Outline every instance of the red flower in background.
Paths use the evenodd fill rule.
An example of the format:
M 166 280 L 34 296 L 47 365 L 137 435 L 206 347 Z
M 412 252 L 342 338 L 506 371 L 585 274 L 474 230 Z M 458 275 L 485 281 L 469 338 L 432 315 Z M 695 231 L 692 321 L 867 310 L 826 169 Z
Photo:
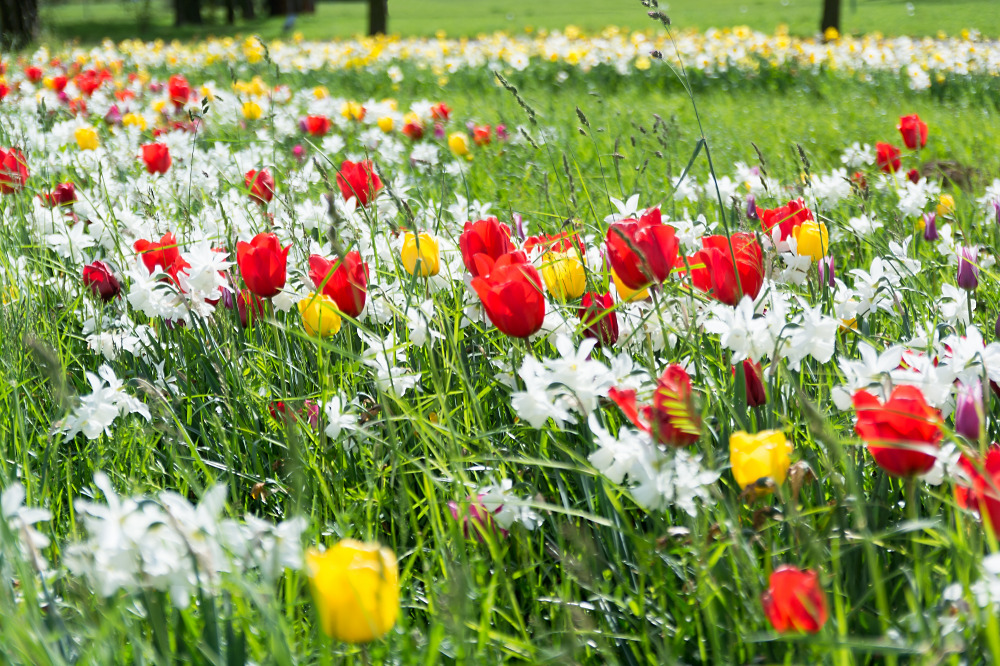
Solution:
M 491 126 L 486 125 L 484 126 L 474 126 L 472 133 L 472 137 L 475 144 L 480 146 L 491 144 Z
M 575 248 L 578 250 L 581 257 L 586 257 L 586 249 L 578 233 L 574 231 L 567 231 L 552 235 L 544 234 L 536 236 L 531 236 L 526 239 L 524 245 L 524 251 L 530 255 L 536 247 L 540 248 L 542 252 L 567 252 Z
M 25 155 L 19 150 L 14 148 L 6 149 L 0 148 L 0 194 L 12 194 L 23 189 L 28 178 L 28 171 Z
M 783 565 L 774 570 L 770 576 L 768 589 L 762 596 L 762 603 L 765 614 L 774 629 L 780 633 L 797 632 L 817 633 L 828 620 L 827 602 L 819 582 L 817 572 L 810 570 L 802 570 L 790 565 Z
M 74 182 L 65 182 L 57 185 L 51 193 L 44 193 L 40 196 L 45 203 L 50 207 L 71 205 L 77 201 Z
M 291 246 L 282 249 L 276 234 L 262 233 L 257 235 L 248 243 L 240 241 L 237 245 L 237 262 L 242 276 L 249 290 L 262 298 L 274 297 L 286 283 L 287 256 Z
M 644 431 L 650 433 L 657 442 L 678 447 L 694 444 L 700 438 L 701 420 L 695 408 L 690 377 L 682 366 L 674 364 L 667 368 L 658 380 L 652 405 L 637 406 L 636 391 L 632 389 L 624 390 L 612 388 L 607 396 L 617 405 L 631 422 Z
M 415 141 L 421 139 L 424 134 L 424 126 L 418 122 L 407 122 L 402 128 L 402 133 L 410 139 Z
M 184 106 L 189 100 L 191 93 L 191 88 L 189 83 L 185 77 L 181 75 L 172 75 L 168 81 L 168 92 L 171 102 L 178 108 Z
M 748 407 L 757 407 L 766 404 L 766 393 L 763 382 L 763 372 L 760 364 L 754 362 L 749 359 L 745 359 L 742 363 L 744 376 L 746 400 Z M 735 366 L 733 369 L 735 375 Z
M 545 314 L 545 303 L 541 279 L 536 268 L 530 264 L 523 252 L 513 252 L 502 256 L 490 266 L 489 274 L 472 278 L 471 285 L 478 295 L 491 322 L 502 332 L 511 337 L 526 338 L 540 330 Z
M 991 530 L 995 534 L 1000 533 L 1000 446 L 993 444 L 989 449 L 984 460 L 977 460 L 963 454 L 959 464 L 968 476 L 970 482 L 968 486 L 960 483 L 956 485 L 956 501 L 961 507 L 978 511 L 981 519 L 988 517 Z
M 310 255 L 309 260 L 309 276 L 317 289 L 334 300 L 339 310 L 350 317 L 360 316 L 365 304 L 369 273 L 369 268 L 357 251 L 351 251 L 340 261 L 326 259 L 318 255 Z
M 371 161 L 367 160 L 357 163 L 345 160 L 342 164 L 337 177 L 337 182 L 345 201 L 355 196 L 359 206 L 366 206 L 384 186 L 378 175 L 374 173 Z
M 30 66 L 24 69 L 26 78 L 32 83 L 37 83 L 41 81 L 43 77 L 43 72 L 40 67 L 34 66 Z
M 482 220 L 468 221 L 464 224 L 464 232 L 460 235 L 459 242 L 464 264 L 473 277 L 478 277 L 487 273 L 494 262 L 502 256 L 514 251 L 515 247 L 510 238 L 510 228 L 505 224 L 499 222 L 497 218 L 492 216 Z M 488 258 L 490 262 L 477 261 L 478 255 L 483 255 Z
M 273 177 L 267 169 L 263 169 L 259 171 L 253 170 L 248 171 L 245 176 L 245 185 L 249 191 L 249 197 L 261 205 L 265 205 L 273 199 L 274 194 L 275 182 Z
M 619 335 L 619 328 L 617 315 L 613 308 L 614 302 L 610 293 L 601 294 L 594 292 L 588 292 L 583 295 L 580 308 L 578 312 L 579 317 L 586 328 L 584 332 L 585 337 L 595 338 L 599 345 L 611 347 L 617 342 Z
M 719 235 L 702 237 L 703 249 L 697 252 L 688 261 L 691 271 L 692 282 L 697 289 L 710 294 L 719 301 L 735 307 L 745 294 L 754 300 L 762 287 L 764 274 L 763 259 L 763 250 L 752 233 L 740 232 L 728 237 Z
M 172 232 L 168 232 L 157 242 L 141 239 L 135 242 L 133 247 L 140 255 L 148 271 L 152 274 L 157 268 L 166 271 L 181 260 L 180 253 L 175 236 Z
M 876 164 L 883 172 L 890 173 L 898 171 L 901 167 L 900 150 L 894 146 L 888 143 L 878 142 L 876 145 Z
M 241 324 L 244 328 L 252 328 L 256 321 L 266 314 L 267 301 L 247 289 L 244 289 L 239 292 L 236 298 L 236 306 Z
M 431 107 L 431 115 L 434 120 L 445 122 L 450 118 L 451 108 L 445 103 L 441 102 Z
M 304 118 L 302 122 L 302 126 L 305 132 L 314 137 L 322 137 L 329 133 L 332 124 L 329 118 L 323 115 L 309 115 Z
M 663 224 L 659 209 L 655 208 L 646 212 L 639 220 L 627 219 L 611 224 L 606 237 L 607 255 L 613 269 L 623 284 L 631 289 L 640 289 L 654 282 L 661 283 L 668 277 L 676 261 L 679 244 L 673 227 Z
M 100 298 L 102 301 L 107 302 L 117 297 L 121 292 L 120 284 L 117 279 L 106 264 L 100 261 L 94 261 L 91 265 L 84 266 L 82 276 L 84 285 L 91 289 L 94 295 Z
M 756 207 L 758 217 L 761 221 L 763 231 L 770 235 L 774 227 L 778 226 L 780 230 L 780 240 L 784 242 L 792 233 L 794 228 L 809 220 L 815 220 L 812 212 L 806 207 L 803 198 L 790 201 L 786 204 L 775 209 L 764 209 Z
M 922 474 L 930 470 L 936 459 L 935 452 L 942 437 L 940 411 L 928 405 L 920 390 L 914 386 L 904 385 L 895 388 L 886 402 L 882 405 L 877 397 L 866 391 L 860 390 L 854 394 L 853 403 L 857 413 L 856 433 L 866 444 L 877 464 L 890 474 L 903 477 Z
M 52 83 L 53 89 L 57 92 L 63 92 L 68 84 L 68 77 L 63 75 L 59 75 L 52 78 Z
M 168 147 L 164 144 L 156 143 L 146 144 L 141 147 L 142 151 L 142 158 L 145 164 L 147 171 L 151 174 L 155 173 L 164 174 L 170 167 L 172 162 Z
M 0 102 L 8 95 L 10 91 L 10 87 L 4 83 L 0 83 Z
M 921 120 L 917 114 L 914 114 L 900 117 L 897 128 L 900 132 L 904 143 L 907 148 L 912 150 L 925 147 L 927 142 L 928 128 L 926 124 Z

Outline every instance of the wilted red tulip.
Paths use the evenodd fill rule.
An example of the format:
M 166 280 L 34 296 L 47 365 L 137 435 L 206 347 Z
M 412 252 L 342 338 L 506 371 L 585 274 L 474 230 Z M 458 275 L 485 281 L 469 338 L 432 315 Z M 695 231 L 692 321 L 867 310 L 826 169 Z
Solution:
M 329 118 L 323 115 L 308 115 L 302 121 L 302 127 L 305 132 L 314 137 L 322 137 L 329 133 L 332 124 Z
M 541 279 L 536 268 L 529 263 L 522 251 L 502 255 L 491 267 L 488 275 L 473 278 L 471 285 L 478 295 L 491 322 L 502 332 L 511 337 L 526 338 L 540 330 L 545 316 L 545 303 Z
M 585 337 L 595 338 L 599 345 L 611 347 L 617 342 L 619 335 L 619 326 L 616 312 L 613 308 L 614 303 L 610 293 L 601 294 L 594 292 L 588 292 L 583 295 L 581 303 L 582 307 L 578 310 L 579 317 L 586 328 L 584 332 Z
M 342 261 L 329 260 L 317 255 L 310 255 L 309 260 L 309 276 L 318 290 L 335 301 L 338 310 L 351 317 L 357 318 L 364 309 L 369 275 L 369 268 L 356 250 L 347 253 Z
M 183 75 L 172 75 L 168 81 L 168 92 L 171 102 L 178 108 L 184 106 L 190 98 L 191 90 L 189 83 Z
M 282 249 L 276 234 L 262 233 L 257 235 L 248 243 L 240 241 L 237 245 L 237 262 L 242 276 L 249 290 L 262 298 L 274 297 L 286 283 L 287 256 L 291 246 Z
M 40 196 L 45 203 L 50 207 L 71 205 L 77 201 L 74 182 L 65 182 L 57 185 L 51 193 L 45 193 Z
M 152 174 L 156 173 L 163 174 L 170 168 L 172 162 L 168 147 L 164 144 L 156 143 L 146 144 L 142 146 L 142 158 L 145 164 L 147 171 Z
M 464 230 L 459 239 L 459 244 L 465 266 L 474 278 L 483 275 L 498 258 L 515 250 L 514 246 L 510 239 L 510 230 L 508 226 L 499 222 L 496 217 L 489 217 L 483 220 L 467 221 L 464 226 Z M 477 266 L 476 259 L 477 255 L 484 255 L 490 259 L 489 263 L 481 261 Z
M 374 173 L 371 161 L 367 160 L 357 163 L 345 160 L 342 164 L 337 177 L 337 182 L 345 201 L 355 196 L 359 206 L 366 206 L 384 186 L 378 175 Z
M 890 173 L 898 171 L 901 167 L 900 153 L 899 149 L 890 144 L 881 142 L 876 142 L 876 164 L 883 172 Z
M 921 120 L 917 114 L 901 116 L 897 127 L 901 134 L 903 142 L 907 148 L 912 150 L 925 147 L 927 142 L 928 128 L 926 124 Z
M 23 152 L 14 148 L 6 149 L 0 148 L 0 194 L 12 194 L 23 189 L 28 178 L 27 162 Z
M 785 241 L 793 232 L 794 228 L 807 221 L 814 220 L 812 212 L 806 207 L 803 199 L 791 200 L 786 204 L 775 209 L 764 209 L 757 206 L 756 211 L 764 232 L 770 235 L 774 227 L 778 226 L 780 230 L 780 240 Z
M 888 401 L 882 404 L 877 397 L 864 390 L 859 390 L 854 394 L 853 403 L 857 413 L 856 433 L 866 444 L 877 464 L 890 474 L 904 477 L 926 473 L 934 465 L 938 443 L 942 437 L 940 411 L 928 405 L 921 391 L 914 386 L 902 385 L 893 390 Z
M 249 191 L 249 195 L 252 200 L 264 206 L 273 199 L 274 194 L 275 182 L 273 177 L 267 169 L 263 169 L 259 171 L 253 170 L 248 171 L 245 176 L 245 185 Z
M 762 604 L 767 618 L 776 631 L 783 633 L 796 632 L 817 633 L 828 620 L 827 602 L 823 591 L 819 584 L 817 571 L 809 570 L 802 570 L 790 565 L 782 565 L 773 571 L 770 577 L 768 590 L 762 595 Z
M 167 232 L 158 243 L 143 239 L 136 241 L 133 247 L 140 255 L 148 271 L 152 274 L 158 268 L 166 272 L 181 260 L 180 253 L 176 239 L 172 232 Z
M 993 444 L 989 449 L 984 460 L 979 460 L 963 454 L 959 462 L 968 479 L 968 483 L 961 482 L 956 485 L 956 500 L 960 507 L 978 511 L 985 526 L 987 516 L 991 531 L 996 535 L 1000 532 L 1000 446 Z
M 82 277 L 85 286 L 89 287 L 95 296 L 99 297 L 102 301 L 107 302 L 115 298 L 119 295 L 121 290 L 120 285 L 117 279 L 106 264 L 100 261 L 94 261 L 92 264 L 84 266 Z
M 662 283 L 669 275 L 676 262 L 679 241 L 676 237 L 674 228 L 662 223 L 660 212 L 657 207 L 646 212 L 639 220 L 629 219 L 611 224 L 606 235 L 607 256 L 615 273 L 624 285 L 633 290 L 640 289 L 652 283 Z
M 631 422 L 641 429 L 651 434 L 657 442 L 674 446 L 688 446 L 698 441 L 701 429 L 701 419 L 695 408 L 690 378 L 686 371 L 679 365 L 675 364 L 668 367 L 658 381 L 651 405 L 638 406 L 635 389 L 623 390 L 614 387 L 610 390 L 608 396 L 622 411 Z
M 701 239 L 703 248 L 687 261 L 691 269 L 692 282 L 697 289 L 710 294 L 719 301 L 735 307 L 745 294 L 754 300 L 762 288 L 764 273 L 762 248 L 752 233 L 740 232 L 729 237 L 723 236 L 707 236 Z

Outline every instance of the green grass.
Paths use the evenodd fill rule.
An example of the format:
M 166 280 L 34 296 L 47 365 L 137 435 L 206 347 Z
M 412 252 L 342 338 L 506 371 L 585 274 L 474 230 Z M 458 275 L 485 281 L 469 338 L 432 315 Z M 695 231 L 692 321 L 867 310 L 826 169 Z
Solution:
M 610 24 L 642 30 L 651 26 L 638 0 L 580 0 L 576 2 L 539 3 L 525 0 L 390 0 L 390 31 L 405 36 L 432 36 L 441 31 L 451 36 L 469 36 L 501 30 L 518 33 L 527 27 L 553 29 L 574 25 L 593 33 Z M 90 2 L 44 7 L 42 15 L 46 41 L 77 40 L 90 44 L 107 37 L 117 41 L 129 38 L 158 39 L 189 39 L 238 33 L 259 34 L 267 39 L 281 38 L 283 18 L 266 18 L 224 26 L 224 10 L 205 11 L 206 26 L 173 28 L 172 15 L 160 2 L 152 2 L 151 24 L 144 32 L 137 29 L 136 12 L 142 3 Z M 845 0 L 843 8 L 843 32 L 853 34 L 879 31 L 888 35 L 935 35 L 940 31 L 953 35 L 973 27 L 988 36 L 1000 36 L 1000 18 L 992 0 L 915 0 L 911 3 L 895 0 Z M 708 0 L 701 2 L 687 1 L 670 3 L 666 11 L 679 29 L 700 29 L 745 25 L 768 33 L 785 24 L 793 35 L 813 36 L 818 30 L 820 11 L 819 0 Z M 358 2 L 319 3 L 315 15 L 300 15 L 295 28 L 307 38 L 319 40 L 348 37 L 365 32 L 367 17 L 365 4 Z

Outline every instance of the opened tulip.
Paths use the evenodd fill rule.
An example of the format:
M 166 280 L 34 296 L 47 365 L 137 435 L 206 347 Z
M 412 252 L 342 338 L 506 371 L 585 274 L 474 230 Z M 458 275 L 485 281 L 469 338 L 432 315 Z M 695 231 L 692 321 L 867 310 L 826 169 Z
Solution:
M 578 251 L 574 248 L 564 252 L 547 252 L 542 256 L 541 275 L 550 294 L 557 300 L 564 301 L 579 298 L 584 292 L 586 288 L 586 275 L 583 263 Z
M 345 202 L 354 196 L 359 206 L 367 206 L 384 186 L 379 176 L 374 172 L 372 162 L 367 160 L 357 163 L 346 160 L 341 165 L 337 178 L 337 182 Z
M 275 182 L 273 177 L 267 169 L 263 169 L 259 171 L 253 170 L 248 171 L 245 176 L 245 185 L 249 192 L 249 197 L 254 201 L 264 206 L 273 199 L 275 188 Z
M 473 277 L 479 277 L 484 270 L 488 270 L 488 265 L 481 262 L 477 265 L 476 259 L 477 255 L 484 255 L 494 262 L 505 254 L 514 251 L 515 247 L 510 238 L 510 229 L 506 224 L 500 223 L 496 217 L 489 217 L 485 219 L 465 222 L 464 230 L 459 239 L 459 244 L 464 264 Z
M 607 256 L 613 270 L 624 285 L 634 290 L 641 289 L 651 284 L 663 282 L 668 277 L 676 262 L 679 243 L 673 227 L 663 224 L 659 209 L 655 208 L 645 213 L 639 220 L 629 219 L 611 224 L 606 235 Z
M 917 114 L 901 116 L 897 127 L 901 134 L 904 143 L 908 149 L 914 150 L 926 146 L 928 133 L 928 126 L 921 120 Z
M 794 229 L 793 236 L 796 240 L 797 256 L 808 256 L 814 261 L 820 261 L 827 255 L 829 248 L 829 236 L 827 228 L 823 222 L 807 221 Z
M 184 106 L 190 98 L 191 92 L 191 88 L 189 83 L 183 75 L 172 75 L 168 81 L 168 92 L 171 102 L 178 108 Z
M 361 104 L 355 101 L 345 101 L 341 107 L 341 115 L 345 118 L 352 120 L 359 121 L 363 120 L 368 110 Z
M 619 326 L 616 312 L 613 308 L 614 303 L 610 293 L 601 294 L 594 292 L 585 293 L 581 302 L 581 307 L 578 312 L 580 320 L 585 327 L 584 333 L 585 337 L 596 339 L 599 345 L 613 347 L 619 338 Z
M 740 232 L 730 236 L 707 236 L 702 239 L 703 249 L 687 260 L 691 270 L 692 283 L 697 289 L 710 294 L 719 301 L 735 307 L 745 295 L 755 300 L 763 284 L 764 273 L 762 248 L 752 233 Z
M 783 432 L 775 430 L 765 430 L 752 435 L 743 431 L 734 432 L 730 437 L 730 461 L 734 478 L 741 490 L 753 486 L 756 495 L 765 495 L 770 493 L 773 489 L 763 481 L 769 479 L 776 485 L 780 485 L 785 481 L 791 461 L 792 444 L 786 438 Z
M 876 163 L 879 169 L 887 173 L 892 173 L 898 171 L 901 167 L 900 153 L 899 149 L 892 145 L 887 143 L 878 142 L 876 145 Z
M 99 145 L 99 140 L 97 132 L 92 126 L 86 125 L 77 128 L 73 134 L 78 146 L 82 150 L 96 150 Z
M 631 422 L 642 430 L 651 434 L 657 442 L 673 446 L 688 446 L 698 441 L 701 430 L 701 419 L 695 407 L 690 377 L 681 365 L 674 364 L 668 367 L 658 380 L 652 405 L 638 406 L 635 389 L 610 389 L 608 396 L 622 411 Z
M 243 279 L 250 291 L 263 298 L 269 298 L 277 295 L 286 282 L 287 256 L 291 246 L 282 248 L 276 234 L 263 233 L 257 235 L 248 243 L 240 241 L 237 245 L 237 262 Z
M 404 268 L 410 275 L 414 275 L 418 268 L 419 262 L 419 274 L 423 277 L 427 277 L 437 275 L 440 269 L 440 253 L 436 238 L 425 232 L 418 235 L 409 232 L 405 235 L 401 253 L 401 258 Z
M 159 143 L 142 145 L 142 158 L 145 164 L 147 171 L 151 174 L 159 173 L 164 174 L 170 168 L 172 160 L 167 146 Z
M 357 251 L 351 251 L 346 254 L 343 260 L 329 260 L 317 255 L 309 256 L 309 276 L 317 289 L 334 300 L 339 310 L 346 315 L 356 318 L 361 314 L 365 306 L 369 274 L 369 267 L 361 258 Z
M 327 135 L 332 127 L 332 123 L 328 117 L 321 115 L 308 115 L 301 121 L 302 129 L 311 136 L 318 137 L 323 137 Z
M 92 293 L 103 301 L 108 302 L 117 297 L 121 291 L 120 283 L 106 264 L 100 261 L 96 261 L 84 267 L 82 276 L 84 285 L 91 289 Z
M 807 221 L 814 220 L 812 212 L 806 207 L 803 198 L 789 200 L 786 204 L 775 209 L 764 209 L 756 206 L 756 213 L 761 222 L 762 229 L 766 233 L 771 234 L 774 227 L 778 227 L 780 231 L 780 240 L 785 241 L 792 235 L 795 228 Z
M 889 474 L 904 477 L 926 473 L 934 465 L 939 442 L 942 437 L 940 412 L 928 404 L 919 388 L 908 385 L 895 387 L 887 401 L 883 405 L 878 398 L 867 391 L 861 390 L 853 395 L 853 404 L 857 413 L 856 433 L 866 444 L 877 464 Z
M 517 338 L 526 338 L 540 330 L 545 316 L 545 302 L 542 292 L 542 281 L 537 271 L 521 251 L 501 256 L 490 268 L 488 276 L 472 278 L 471 285 L 479 296 L 489 319 L 504 334 Z
M 242 104 L 242 114 L 245 119 L 252 121 L 259 120 L 263 115 L 263 110 L 259 104 L 253 101 L 248 101 Z
M 342 318 L 334 300 L 323 293 L 314 292 L 298 302 L 297 306 L 301 315 L 305 331 L 309 336 L 328 337 L 339 332 L 342 322 Z
M 433 120 L 445 122 L 449 120 L 451 112 L 451 109 L 445 102 L 441 102 L 430 107 Z
M 817 572 L 810 570 L 804 571 L 789 565 L 783 565 L 773 571 L 769 580 L 769 587 L 762 597 L 762 603 L 766 617 L 777 632 L 782 633 L 798 632 L 816 633 L 823 627 L 828 618 L 828 612 L 825 594 L 820 586 Z
M 177 240 L 172 232 L 168 232 L 157 243 L 143 239 L 136 241 L 133 247 L 140 255 L 150 275 L 158 269 L 167 271 L 181 260 Z
M 328 635 L 338 640 L 355 643 L 366 643 L 381 637 L 394 626 L 399 612 L 399 588 L 397 559 L 391 551 L 373 543 L 364 543 L 353 540 L 343 540 L 323 553 L 311 548 L 306 555 L 306 566 L 322 629 Z
M 27 161 L 22 151 L 13 148 L 9 149 L 0 148 L 0 194 L 11 194 L 22 190 L 28 178 Z
M 48 206 L 70 206 L 77 201 L 75 186 L 73 182 L 65 182 L 57 185 L 51 193 L 46 193 L 39 195 Z

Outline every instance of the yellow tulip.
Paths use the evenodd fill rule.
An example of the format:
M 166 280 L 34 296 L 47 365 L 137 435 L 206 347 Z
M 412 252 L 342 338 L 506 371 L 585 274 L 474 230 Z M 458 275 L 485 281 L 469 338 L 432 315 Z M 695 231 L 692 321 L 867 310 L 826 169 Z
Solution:
M 378 126 L 384 133 L 388 133 L 392 131 L 394 127 L 394 121 L 392 117 L 388 116 L 382 116 L 377 121 Z
M 612 269 L 612 279 L 616 287 L 619 299 L 625 302 L 632 302 L 647 299 L 650 295 L 647 287 L 640 290 L 634 290 L 625 285 L 620 279 L 616 273 Z
M 88 125 L 77 128 L 74 133 L 74 136 L 78 145 L 81 150 L 96 150 L 99 144 L 97 131 L 92 127 Z
M 341 327 L 342 319 L 335 302 L 329 297 L 321 293 L 313 293 L 297 303 L 302 318 L 304 328 L 307 334 L 311 336 L 328 337 L 338 333 Z
M 312 91 L 314 98 L 319 99 L 323 99 L 329 96 L 328 89 L 324 86 L 317 86 Z
M 794 228 L 793 235 L 797 243 L 797 255 L 802 256 L 810 256 L 814 261 L 818 261 L 826 256 L 829 248 L 829 238 L 827 229 L 824 223 L 809 220 Z
M 941 194 L 939 198 L 939 202 L 936 208 L 937 215 L 942 216 L 947 216 L 953 214 L 955 210 L 955 202 L 954 197 L 950 194 Z
M 734 432 L 730 438 L 730 459 L 733 475 L 741 489 L 756 483 L 760 479 L 768 477 L 779 485 L 785 481 L 790 464 L 790 455 L 793 447 L 781 431 L 766 430 L 752 435 L 742 431 Z M 764 494 L 771 491 L 763 490 Z
M 448 139 L 448 148 L 457 156 L 465 156 L 469 155 L 469 138 L 464 132 L 455 132 L 450 135 Z
M 126 113 L 122 118 L 123 125 L 128 126 L 136 126 L 143 131 L 147 129 L 147 122 L 143 116 L 135 113 Z
M 347 101 L 342 105 L 341 114 L 343 117 L 359 121 L 364 118 L 366 111 L 365 107 L 356 101 Z
M 548 252 L 542 258 L 541 275 L 548 290 L 554 297 L 561 301 L 575 299 L 581 297 L 586 288 L 586 276 L 583 264 L 578 251 L 573 248 L 565 252 Z
M 242 113 L 245 118 L 252 121 L 260 119 L 263 113 L 260 105 L 252 101 L 247 101 L 242 106 Z
M 399 612 L 398 564 L 393 552 L 374 543 L 365 543 L 349 539 L 341 541 L 323 553 L 311 548 L 306 555 L 306 567 L 323 631 L 335 639 L 355 643 L 369 642 L 382 636 L 394 626 Z
M 414 275 L 419 259 L 420 265 L 420 275 L 424 277 L 437 275 L 440 269 L 440 255 L 437 241 L 428 233 L 419 233 L 419 238 L 412 233 L 406 233 L 401 253 L 401 259 L 405 269 L 409 274 Z

